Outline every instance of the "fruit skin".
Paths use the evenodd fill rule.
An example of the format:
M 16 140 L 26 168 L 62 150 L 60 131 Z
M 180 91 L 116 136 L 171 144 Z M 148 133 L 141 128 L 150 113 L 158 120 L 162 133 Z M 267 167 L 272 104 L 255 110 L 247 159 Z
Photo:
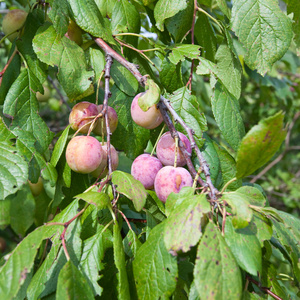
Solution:
M 97 169 L 92 172 L 91 173 L 91 174 L 93 177 L 102 179 L 103 178 L 107 175 L 108 171 L 108 167 L 107 150 L 107 143 L 105 143 L 102 147 L 103 153 L 103 157 L 101 162 Z M 119 162 L 118 154 L 116 150 L 112 144 L 110 144 L 111 153 L 112 165 L 112 171 L 116 170 L 118 166 Z
M 69 24 L 67 33 L 64 35 L 68 38 L 73 41 L 78 45 L 82 45 L 82 41 L 83 42 L 81 29 L 72 19 Z
M 154 181 L 156 176 L 159 171 L 163 166 L 159 159 L 149 154 L 142 154 L 135 159 L 132 164 L 131 171 L 132 176 L 137 180 L 139 180 L 143 185 L 146 189 L 153 189 L 154 187 Z
M 28 180 L 29 186 L 32 193 L 35 197 L 39 195 L 43 190 L 44 189 L 43 185 L 43 181 L 41 177 L 40 176 L 37 183 L 33 183 Z
M 26 20 L 28 13 L 22 10 L 18 9 L 14 9 L 14 10 L 9 11 L 3 19 L 2 25 L 2 29 L 5 35 L 6 35 L 12 32 L 21 28 L 24 24 Z M 15 33 L 9 36 L 8 39 L 12 42 L 17 37 L 19 33 L 15 31 Z
M 144 93 L 139 93 L 139 94 L 135 96 L 132 102 L 131 107 L 131 115 L 134 122 L 140 126 L 141 126 L 147 129 L 153 129 L 157 127 L 162 123 L 163 119 L 162 115 L 160 111 L 156 106 L 156 105 L 151 106 L 146 112 L 141 109 L 138 104 L 138 100 L 143 94 Z
M 72 170 L 76 172 L 85 174 L 93 172 L 100 164 L 104 155 L 103 152 L 102 147 L 100 143 L 96 138 L 89 136 L 77 136 L 72 138 L 69 143 L 66 150 L 66 159 L 68 164 Z
M 154 185 L 155 191 L 158 197 L 162 202 L 166 202 L 167 198 L 171 192 L 178 193 L 183 187 L 188 186 L 192 187 L 193 183 L 193 179 L 189 172 L 185 169 L 180 167 L 175 168 L 172 166 L 165 166 L 156 174 Z
M 98 114 L 97 104 L 96 106 L 95 104 L 85 101 L 77 103 L 73 108 L 69 116 L 69 123 L 74 131 L 76 131 L 80 128 L 82 128 L 78 131 L 85 134 L 88 133 L 91 123 L 89 125 L 83 126 L 89 122 L 93 121 L 93 118 L 90 117 L 96 117 Z
M 50 90 L 47 86 L 42 87 L 44 88 L 44 94 L 42 94 L 39 92 L 36 93 L 36 97 L 39 102 L 47 102 L 49 99 L 51 95 L 51 91 Z
M 108 119 L 110 131 L 112 133 L 116 130 L 118 123 L 118 117 L 116 112 L 112 107 L 108 106 L 107 109 Z M 104 135 L 106 135 L 106 131 L 105 118 L 101 117 L 103 118 L 99 118 L 95 127 L 93 130 L 94 133 L 100 136 L 102 136 L 102 122 L 104 122 Z M 98 114 L 102 112 L 103 107 L 102 103 L 101 105 L 98 105 Z
M 170 166 L 174 165 L 175 155 L 175 141 L 172 137 L 170 132 L 165 132 L 167 133 L 163 134 L 158 142 L 156 150 L 157 155 L 158 159 L 162 162 L 163 165 L 167 165 Z M 183 133 L 179 132 L 178 133 L 180 138 L 187 150 L 190 156 L 192 152 L 191 145 L 188 139 Z M 186 161 L 183 154 L 179 148 L 178 147 L 177 156 L 177 166 L 180 167 L 186 165 Z

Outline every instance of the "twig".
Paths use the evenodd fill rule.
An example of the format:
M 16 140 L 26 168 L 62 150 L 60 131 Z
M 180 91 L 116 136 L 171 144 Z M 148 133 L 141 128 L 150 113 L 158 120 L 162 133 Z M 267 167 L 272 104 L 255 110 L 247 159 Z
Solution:
M 122 215 L 123 218 L 126 222 L 130 230 L 133 231 L 131 226 L 127 218 L 124 213 L 120 210 L 117 211 Z
M 8 61 L 1 72 L 0 73 L 0 87 L 2 83 L 2 79 L 5 72 L 12 61 L 16 53 L 18 52 L 17 48 L 16 46 L 13 52 Z
M 272 292 L 271 292 L 269 288 L 265 287 L 262 287 L 260 284 L 260 283 L 253 279 L 248 275 L 246 275 L 246 279 L 251 282 L 253 283 L 257 286 L 258 286 L 260 290 L 268 294 L 274 298 L 274 299 L 279 300 L 283 300 L 283 299 Z

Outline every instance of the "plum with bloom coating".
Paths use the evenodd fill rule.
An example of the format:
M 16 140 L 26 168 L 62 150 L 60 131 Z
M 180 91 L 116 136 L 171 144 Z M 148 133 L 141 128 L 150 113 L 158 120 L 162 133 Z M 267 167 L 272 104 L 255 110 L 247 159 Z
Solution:
M 100 143 L 96 138 L 89 136 L 77 136 L 72 138 L 69 143 L 66 150 L 66 159 L 68 164 L 73 171 L 84 174 L 93 172 L 100 164 L 104 155 L 103 152 L 102 147 Z
M 135 96 L 132 102 L 131 107 L 131 115 L 134 122 L 140 126 L 141 126 L 147 129 L 153 129 L 157 127 L 162 123 L 163 119 L 162 115 L 160 111 L 156 106 L 156 105 L 151 106 L 147 111 L 143 111 L 140 107 L 138 103 L 138 99 L 143 95 L 143 93 L 139 93 L 139 94 Z
M 162 202 L 166 202 L 167 199 L 171 192 L 178 193 L 183 187 L 188 186 L 192 187 L 193 183 L 193 179 L 189 172 L 185 169 L 181 167 L 165 166 L 156 174 L 154 185 L 155 191 L 158 197 Z
M 112 107 L 108 106 L 107 109 L 108 121 L 111 134 L 112 133 L 116 130 L 118 123 L 118 117 L 116 112 Z M 102 132 L 103 130 L 105 135 L 107 134 L 106 130 L 105 119 L 102 117 L 97 120 L 97 123 L 94 129 L 93 130 L 94 133 L 100 136 L 102 136 Z M 103 108 L 103 106 L 102 104 L 97 106 L 98 112 L 98 114 L 102 112 Z M 102 127 L 102 126 L 104 123 L 104 127 L 102 131 Z
M 154 181 L 156 176 L 158 172 L 163 166 L 159 159 L 149 154 L 142 154 L 136 158 L 132 164 L 131 171 L 132 176 L 137 180 L 139 180 L 143 185 L 146 189 L 153 189 L 154 187 Z

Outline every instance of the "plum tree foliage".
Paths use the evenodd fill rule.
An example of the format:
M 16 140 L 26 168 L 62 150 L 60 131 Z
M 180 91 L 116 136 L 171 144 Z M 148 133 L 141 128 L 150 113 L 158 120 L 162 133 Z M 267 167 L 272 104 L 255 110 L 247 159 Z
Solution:
M 0 83 L 0 256 L 0 299 L 272 299 L 295 299 L 299 297 L 300 267 L 300 222 L 297 216 L 296 192 L 284 193 L 280 203 L 286 206 L 275 205 L 267 192 L 279 195 L 277 178 L 289 179 L 288 191 L 295 191 L 300 169 L 293 174 L 274 166 L 286 160 L 291 168 L 299 166 L 297 162 L 299 146 L 295 135 L 300 105 L 299 57 L 300 49 L 300 2 L 290 1 L 254 0 L 150 0 L 85 0 L 13 1 L 7 0 L 0 3 L 1 16 Z M 46 92 L 52 97 L 50 101 L 41 103 L 39 97 Z

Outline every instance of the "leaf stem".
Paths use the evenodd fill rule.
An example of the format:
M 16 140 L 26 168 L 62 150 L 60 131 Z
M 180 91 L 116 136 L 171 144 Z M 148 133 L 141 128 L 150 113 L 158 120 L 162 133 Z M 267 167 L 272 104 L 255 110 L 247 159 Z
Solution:
M 223 194 L 230 184 L 237 180 L 237 178 L 235 177 L 233 178 L 226 183 L 222 189 L 220 193 Z
M 213 17 L 204 10 L 198 6 L 197 5 L 197 10 L 200 12 L 204 13 L 207 17 L 214 21 L 219 27 L 221 30 L 222 32 L 223 30 L 223 28 L 221 24 Z

